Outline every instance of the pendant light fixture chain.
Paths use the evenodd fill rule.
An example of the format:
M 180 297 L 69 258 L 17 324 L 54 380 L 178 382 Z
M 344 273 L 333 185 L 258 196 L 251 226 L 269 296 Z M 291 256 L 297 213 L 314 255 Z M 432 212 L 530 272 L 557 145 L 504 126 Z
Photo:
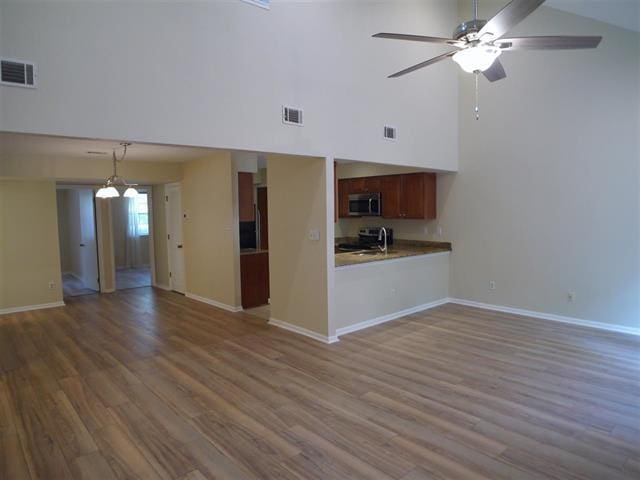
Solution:
M 124 193 L 124 197 L 134 197 L 139 194 L 132 184 L 127 183 L 127 181 L 117 175 L 117 162 L 123 162 L 127 153 L 127 147 L 132 144 L 128 142 L 121 142 L 120 144 L 124 149 L 122 156 L 119 159 L 116 154 L 116 149 L 114 148 L 112 152 L 112 163 L 113 171 L 112 176 L 108 178 L 102 188 L 97 191 L 96 197 L 101 198 L 108 198 L 119 197 L 120 193 L 116 187 L 127 187 Z

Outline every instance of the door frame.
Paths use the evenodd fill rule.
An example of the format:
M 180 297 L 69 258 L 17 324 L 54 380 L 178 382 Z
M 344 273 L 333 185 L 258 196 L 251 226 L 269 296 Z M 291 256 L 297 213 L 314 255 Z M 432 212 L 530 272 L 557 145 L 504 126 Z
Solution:
M 171 243 L 169 238 L 170 232 L 170 212 L 167 204 L 168 202 L 168 198 L 169 190 L 174 189 L 179 189 L 182 203 L 182 186 L 181 182 L 174 182 L 164 185 L 165 203 L 165 223 L 167 230 L 167 238 L 165 239 L 167 246 L 167 258 L 169 274 L 169 290 L 186 294 L 186 277 L 185 280 L 185 292 L 178 292 L 174 287 L 173 278 L 171 274 L 172 266 L 172 254 Z M 180 224 L 182 229 L 182 217 Z M 186 276 L 186 269 L 185 271 L 185 278 Z M 182 232 L 183 236 L 184 232 Z M 183 242 L 184 244 L 184 237 Z

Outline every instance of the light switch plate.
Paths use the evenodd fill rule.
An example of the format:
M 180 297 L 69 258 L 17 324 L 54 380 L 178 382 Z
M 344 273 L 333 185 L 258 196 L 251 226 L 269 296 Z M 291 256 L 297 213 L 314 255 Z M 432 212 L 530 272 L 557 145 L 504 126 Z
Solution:
M 317 229 L 310 229 L 308 233 L 308 236 L 309 240 L 314 241 L 319 241 L 320 239 L 320 231 Z

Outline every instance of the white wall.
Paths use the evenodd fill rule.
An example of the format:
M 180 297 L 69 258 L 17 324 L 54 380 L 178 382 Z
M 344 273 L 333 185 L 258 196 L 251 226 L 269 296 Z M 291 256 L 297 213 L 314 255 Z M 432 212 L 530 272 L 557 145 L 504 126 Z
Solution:
M 566 52 L 539 52 L 505 53 L 501 58 L 509 78 L 491 85 L 482 79 L 480 87 L 481 120 L 473 120 L 473 76 L 460 75 L 460 172 L 439 184 L 440 225 L 453 244 L 451 259 L 451 293 L 454 297 L 619 325 L 640 327 L 640 237 L 639 138 L 640 34 L 544 7 L 541 8 L 515 30 L 514 35 L 541 34 L 603 35 L 604 39 L 597 50 Z M 495 12 L 500 5 L 481 2 L 481 6 Z M 567 302 L 567 291 L 576 292 L 575 303 Z M 496 281 L 496 291 L 489 291 L 489 280 Z
M 352 327 L 360 322 L 373 321 L 382 317 L 418 307 L 447 298 L 449 290 L 449 252 L 425 256 L 411 257 L 335 268 L 335 311 L 331 327 L 331 336 L 341 329 Z
M 239 1 L 195 2 L 23 2 L 9 0 L 2 5 L 0 54 L 37 62 L 38 86 L 37 90 L 0 86 L 3 104 L 0 130 L 191 145 L 355 159 L 455 170 L 457 166 L 457 67 L 449 61 L 400 79 L 386 79 L 388 74 L 446 51 L 446 47 L 370 38 L 377 31 L 396 31 L 448 36 L 456 23 L 457 5 L 449 0 L 275 2 L 269 11 Z M 305 127 L 285 126 L 280 119 L 283 103 L 304 108 Z M 384 123 L 398 127 L 398 142 L 388 142 L 381 137 Z

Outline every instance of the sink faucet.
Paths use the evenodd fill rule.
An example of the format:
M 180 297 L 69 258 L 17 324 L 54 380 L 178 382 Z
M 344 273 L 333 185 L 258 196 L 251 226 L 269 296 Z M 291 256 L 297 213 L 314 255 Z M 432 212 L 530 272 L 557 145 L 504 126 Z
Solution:
M 387 231 L 385 227 L 381 227 L 379 231 L 378 240 L 379 241 L 383 240 L 382 239 L 383 234 L 384 232 L 384 248 L 379 245 L 378 246 L 379 249 L 386 254 L 388 249 L 387 248 Z

